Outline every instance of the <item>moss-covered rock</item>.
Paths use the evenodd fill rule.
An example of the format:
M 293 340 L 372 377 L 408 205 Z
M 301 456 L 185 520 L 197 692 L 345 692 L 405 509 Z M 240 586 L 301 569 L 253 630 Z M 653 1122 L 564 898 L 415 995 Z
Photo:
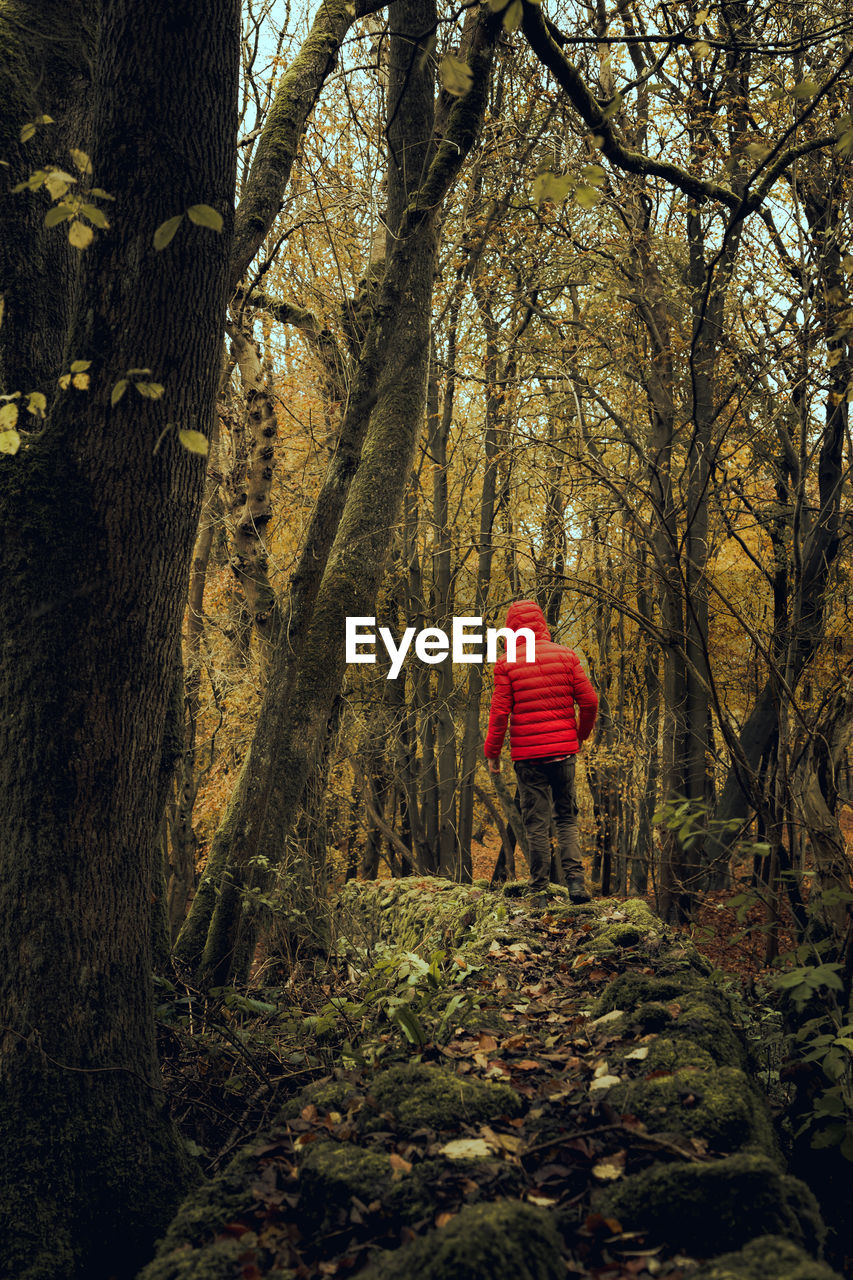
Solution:
M 558 1280 L 565 1276 L 565 1265 L 560 1254 L 560 1241 L 551 1216 L 543 1210 L 517 1201 L 502 1200 L 490 1204 L 464 1207 L 445 1227 L 430 1232 L 398 1250 L 378 1258 L 360 1273 L 360 1280 Z
M 353 1197 L 365 1205 L 379 1201 L 378 1213 L 397 1224 L 414 1224 L 431 1218 L 435 1211 L 435 1186 L 445 1183 L 449 1172 L 460 1180 L 466 1178 L 490 1186 L 492 1193 L 512 1194 L 520 1191 L 523 1179 L 519 1168 L 502 1161 L 451 1160 L 441 1157 L 416 1162 L 409 1171 L 401 1173 L 392 1169 L 389 1153 L 366 1149 L 351 1143 L 322 1140 L 308 1145 L 299 1167 L 299 1199 L 298 1217 L 301 1229 L 320 1234 L 337 1230 L 349 1223 Z
M 308 1085 L 300 1093 L 289 1099 L 282 1108 L 280 1115 L 283 1120 L 295 1119 L 306 1106 L 313 1104 L 322 1112 L 337 1112 L 343 1115 L 347 1113 L 350 1102 L 359 1095 L 353 1084 L 345 1080 L 330 1080 L 326 1079 Z
M 662 977 L 630 973 L 622 974 L 609 984 L 595 1003 L 593 1013 L 598 1016 L 617 1008 L 631 1012 L 650 1002 L 666 1006 L 673 1002 L 679 1002 L 686 998 L 696 998 L 698 992 L 719 1004 L 720 1010 L 728 1012 L 728 1003 L 721 993 L 709 996 L 708 984 L 690 971 L 678 976 Z
M 266 1280 L 296 1280 L 294 1271 L 266 1267 L 263 1249 L 259 1249 L 257 1236 L 250 1231 L 237 1238 L 222 1238 L 195 1249 L 186 1244 L 162 1254 L 158 1249 L 158 1256 L 138 1275 L 137 1280 L 235 1280 L 246 1272 L 247 1265 L 251 1262 L 264 1264 L 263 1274 Z
M 237 1238 L 222 1234 L 227 1223 L 244 1221 L 251 1202 L 250 1188 L 257 1175 L 259 1145 L 251 1144 L 240 1152 L 216 1178 L 191 1192 L 182 1203 L 166 1234 L 158 1245 L 155 1258 L 140 1274 L 137 1280 L 230 1280 L 241 1273 L 239 1257 L 255 1250 L 257 1239 L 249 1229 Z M 263 1274 L 273 1280 L 288 1280 L 292 1273 L 266 1269 Z M 258 1258 L 265 1266 L 268 1262 L 263 1250 L 258 1248 Z
M 695 1066 L 684 1066 L 663 1077 L 633 1080 L 613 1087 L 607 1101 L 619 1110 L 636 1115 L 653 1131 L 675 1132 L 704 1139 L 713 1151 L 728 1154 L 743 1150 L 753 1150 L 776 1156 L 777 1147 L 766 1103 L 755 1091 L 748 1076 L 738 1068 L 723 1067 L 698 1070 Z
M 763 1236 L 749 1242 L 741 1251 L 726 1254 L 703 1266 L 694 1274 L 695 1280 L 842 1280 L 839 1276 L 825 1264 L 809 1256 L 794 1243 L 778 1236 Z
M 408 1135 L 421 1128 L 446 1129 L 456 1128 L 461 1124 L 473 1124 L 491 1121 L 502 1115 L 513 1117 L 521 1111 L 521 1101 L 517 1093 L 507 1085 L 457 1076 L 443 1069 L 422 1064 L 399 1064 L 377 1074 L 372 1083 L 370 1093 L 378 1112 L 391 1112 L 397 1132 Z M 374 1120 L 369 1120 L 367 1109 L 362 1113 L 367 1127 L 382 1127 Z
M 615 1216 L 626 1230 L 640 1230 L 651 1240 L 664 1242 L 671 1248 L 707 1258 L 742 1247 L 757 1235 L 779 1235 L 813 1254 L 820 1254 L 825 1232 L 814 1196 L 802 1182 L 781 1173 L 775 1161 L 764 1155 L 742 1154 L 708 1163 L 657 1165 L 598 1194 L 596 1207 L 607 1216 Z
M 714 1058 L 705 1049 L 686 1038 L 673 1038 L 663 1035 L 657 1037 L 649 1043 L 647 1055 L 640 1065 L 644 1076 L 652 1072 L 665 1071 L 672 1073 L 679 1070 L 688 1069 L 708 1071 L 714 1069 L 716 1065 Z M 627 1045 L 621 1059 L 625 1061 L 624 1054 L 632 1053 L 632 1046 Z M 630 1057 L 625 1065 L 631 1066 Z M 619 1054 L 615 1059 L 619 1062 Z

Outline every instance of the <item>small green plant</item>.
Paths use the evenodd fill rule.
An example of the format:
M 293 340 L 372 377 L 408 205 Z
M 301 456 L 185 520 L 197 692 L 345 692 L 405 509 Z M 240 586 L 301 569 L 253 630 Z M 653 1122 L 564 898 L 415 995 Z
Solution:
M 434 950 L 427 960 L 416 952 L 396 949 L 380 943 L 372 960 L 344 938 L 338 940 L 338 955 L 346 956 L 351 977 L 359 990 L 353 997 L 333 997 L 316 1014 L 305 1019 L 306 1026 L 321 1038 L 338 1032 L 346 1036 L 351 1050 L 357 1043 L 376 1039 L 382 1027 L 389 1023 L 399 1031 L 407 1044 L 417 1049 L 432 1041 L 440 1041 L 449 1036 L 453 1023 L 480 1005 L 481 995 L 469 989 L 459 990 L 483 967 L 446 950 Z

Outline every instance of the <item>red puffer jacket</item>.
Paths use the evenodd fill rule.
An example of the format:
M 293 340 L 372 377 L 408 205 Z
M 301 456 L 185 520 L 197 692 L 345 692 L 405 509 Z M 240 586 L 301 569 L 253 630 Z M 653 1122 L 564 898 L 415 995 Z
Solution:
M 487 758 L 496 758 L 500 755 L 508 720 L 511 715 L 510 736 L 512 760 L 558 757 L 576 753 L 593 728 L 598 706 L 597 696 L 576 654 L 570 649 L 552 642 L 542 610 L 534 601 L 513 602 L 508 611 L 506 625 L 508 629 L 530 628 L 535 636 L 535 662 L 526 663 L 526 646 L 522 636 L 516 650 L 516 662 L 499 659 L 494 668 L 494 687 L 484 753 Z M 575 701 L 580 707 L 579 724 L 575 717 Z

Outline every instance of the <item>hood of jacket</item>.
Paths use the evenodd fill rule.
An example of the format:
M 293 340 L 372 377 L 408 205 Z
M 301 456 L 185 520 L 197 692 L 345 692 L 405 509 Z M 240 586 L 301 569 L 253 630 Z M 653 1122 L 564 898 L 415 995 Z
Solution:
M 534 600 L 523 600 L 512 603 L 509 607 L 505 624 L 508 629 L 515 630 L 526 627 L 533 631 L 536 640 L 551 641 L 551 635 L 541 608 Z

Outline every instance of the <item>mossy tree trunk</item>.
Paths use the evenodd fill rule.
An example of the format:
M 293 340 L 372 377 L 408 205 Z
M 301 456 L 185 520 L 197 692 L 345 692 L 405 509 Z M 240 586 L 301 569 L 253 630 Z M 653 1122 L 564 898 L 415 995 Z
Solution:
M 413 58 L 412 49 L 427 40 L 434 18 L 425 6 L 400 2 L 391 10 L 401 68 L 395 94 L 392 65 L 393 156 L 405 161 L 405 185 L 394 203 L 394 183 L 389 181 L 389 208 L 399 230 L 391 242 L 385 274 L 377 293 L 361 356 L 354 371 L 349 412 L 369 414 L 369 429 L 312 614 L 294 662 L 287 696 L 275 700 L 277 731 L 267 748 L 263 810 L 253 815 L 254 849 L 274 863 L 279 859 L 296 818 L 302 790 L 314 764 L 345 669 L 344 637 L 346 617 L 370 614 L 408 480 L 414 449 L 424 419 L 429 342 L 429 313 L 437 250 L 436 220 L 441 205 L 480 129 L 498 22 L 491 14 L 468 16 L 465 47 L 474 75 L 473 88 L 450 109 L 446 132 L 427 168 L 432 128 L 432 69 L 428 58 Z M 201 963 L 202 972 L 220 983 L 228 979 L 235 947 L 244 955 L 249 951 L 240 932 L 243 887 L 250 873 L 243 861 L 232 861 L 222 882 Z
M 164 730 L 193 538 L 204 481 L 204 461 L 183 449 L 167 421 L 209 428 L 216 388 L 225 299 L 234 179 L 239 23 L 237 0 L 190 0 L 178 9 L 164 0 L 105 0 L 99 10 L 93 60 L 91 154 L 95 182 L 114 195 L 109 230 L 99 231 L 82 257 L 65 358 L 91 360 L 89 389 L 62 392 L 40 431 L 29 436 L 16 456 L 0 458 L 0 613 L 4 642 L 0 664 L 0 1028 L 0 1273 L 42 1280 L 134 1275 L 189 1180 L 187 1162 L 166 1113 L 155 1053 L 151 932 Z M 223 235 L 185 222 L 167 251 L 154 252 L 152 234 L 163 221 L 200 201 L 214 206 L 227 219 Z M 162 401 L 141 398 L 132 388 L 111 408 L 111 389 L 128 368 L 147 365 L 166 389 Z

